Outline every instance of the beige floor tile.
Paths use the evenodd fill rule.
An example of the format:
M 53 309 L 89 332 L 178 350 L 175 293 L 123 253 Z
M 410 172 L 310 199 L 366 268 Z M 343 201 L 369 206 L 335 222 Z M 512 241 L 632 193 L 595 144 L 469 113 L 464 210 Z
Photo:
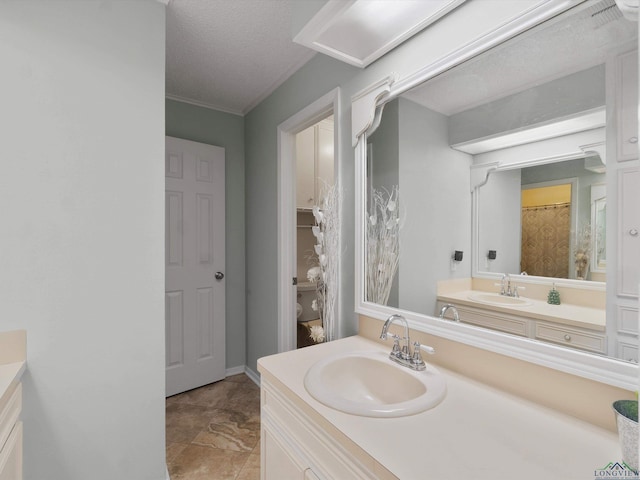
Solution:
M 241 412 L 236 412 L 225 410 L 217 410 L 215 416 L 208 425 L 206 430 L 200 432 L 192 442 L 194 444 L 216 448 L 245 452 L 251 452 L 255 447 L 259 439 L 260 425 L 260 419 L 256 416 L 248 416 Z
M 166 458 L 167 462 L 171 461 L 185 449 L 189 445 L 182 443 L 169 443 L 166 448 Z
M 172 480 L 259 480 L 260 474 L 260 390 L 245 374 L 230 377 L 222 381 L 170 397 L 166 402 L 166 421 L 167 463 Z
M 238 475 L 236 480 L 260 480 L 260 455 L 258 454 L 252 453 Z
M 168 463 L 169 472 L 172 480 L 235 480 L 240 471 L 247 461 L 250 454 L 218 449 L 214 449 L 197 445 L 189 445 L 176 457 Z
M 214 410 L 209 408 L 196 405 L 182 404 L 169 404 L 166 409 L 166 439 L 167 443 L 190 443 L 202 430 L 206 428 L 210 421 L 214 416 Z

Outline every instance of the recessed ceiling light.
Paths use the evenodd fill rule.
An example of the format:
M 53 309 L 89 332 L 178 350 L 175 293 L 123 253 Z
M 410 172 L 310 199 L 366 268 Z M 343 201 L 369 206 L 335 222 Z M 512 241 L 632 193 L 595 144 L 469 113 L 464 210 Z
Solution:
M 294 38 L 295 42 L 303 45 L 358 67 L 365 67 L 386 53 L 440 18 L 464 2 L 464 0 L 329 0 Z

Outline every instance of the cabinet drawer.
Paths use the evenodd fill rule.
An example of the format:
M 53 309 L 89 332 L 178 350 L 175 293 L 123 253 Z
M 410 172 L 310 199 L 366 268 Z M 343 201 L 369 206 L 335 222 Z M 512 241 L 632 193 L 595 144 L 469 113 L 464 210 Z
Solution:
M 21 480 L 23 477 L 23 449 L 22 445 L 23 439 L 23 433 L 22 422 L 18 422 L 11 431 L 9 437 L 0 452 L 0 480 Z
M 574 347 L 599 353 L 605 353 L 605 339 L 604 335 L 600 335 L 593 333 L 587 332 L 556 325 L 539 322 L 536 325 L 536 338 L 556 343 Z
M 619 338 L 617 347 L 618 353 L 617 357 L 623 360 L 638 363 L 639 358 L 638 351 L 638 344 L 634 342 L 632 338 Z
M 618 141 L 618 161 L 624 161 L 638 158 L 638 74 L 638 51 L 634 50 L 618 57 L 618 74 L 619 76 L 617 98 L 618 120 L 618 127 L 617 131 Z
M 337 431 L 329 434 L 318 425 L 279 391 L 272 387 L 266 379 L 262 377 L 262 406 L 261 410 L 263 434 L 274 436 L 275 432 L 281 439 L 282 445 L 288 445 L 296 460 L 292 464 L 297 464 L 298 468 L 311 469 L 316 476 L 327 479 L 376 480 L 398 479 L 387 471 L 377 467 L 370 457 L 353 445 L 345 446 L 333 435 L 341 435 Z M 272 471 L 276 471 L 273 461 L 269 460 L 262 465 L 270 465 Z M 261 443 L 267 448 L 266 443 Z
M 8 398 L 7 402 L 0 406 L 0 449 L 4 446 L 14 426 L 18 419 L 21 410 L 22 400 L 22 384 L 18 382 L 13 392 Z
M 481 310 L 475 309 L 467 309 L 459 306 L 458 310 L 460 321 L 504 332 L 522 336 L 528 336 L 528 331 L 527 327 L 529 322 L 525 319 L 512 317 L 493 312 L 489 312 L 485 313 Z

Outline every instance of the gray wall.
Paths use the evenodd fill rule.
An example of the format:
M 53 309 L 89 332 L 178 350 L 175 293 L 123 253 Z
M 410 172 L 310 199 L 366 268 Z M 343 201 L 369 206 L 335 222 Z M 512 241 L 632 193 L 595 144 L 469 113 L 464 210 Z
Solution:
M 245 197 L 244 178 L 245 174 L 244 161 L 244 118 L 240 116 L 213 110 L 171 100 L 166 100 L 166 135 L 218 146 L 225 148 L 226 212 L 226 269 L 225 273 L 226 285 L 226 368 L 245 366 L 246 357 L 245 260 Z
M 490 174 L 487 183 L 479 188 L 478 193 L 479 252 L 478 265 L 480 271 L 516 274 L 520 274 L 521 224 L 521 173 L 519 169 L 496 172 Z M 487 261 L 488 250 L 496 250 L 496 259 Z
M 453 145 L 548 121 L 605 105 L 605 65 L 599 65 L 529 89 L 525 91 L 452 115 L 449 121 L 450 130 L 449 143 Z
M 278 125 L 353 76 L 359 70 L 355 68 L 318 54 L 264 101 L 245 116 L 246 250 L 247 366 L 256 372 L 257 358 L 277 352 L 278 325 L 277 316 L 278 284 L 276 280 L 278 271 L 277 236 L 277 131 Z M 353 313 L 353 263 L 348 261 L 353 252 L 352 245 L 345 253 L 347 260 L 342 269 L 341 295 Z M 353 184 L 353 152 L 348 156 L 344 156 L 338 168 L 345 193 Z M 353 197 L 346 193 L 343 205 L 346 214 L 343 223 L 343 242 L 353 238 L 353 216 L 348 213 L 353 210 Z M 348 141 L 350 123 L 345 124 L 344 119 L 335 126 Z M 351 320 L 348 333 L 354 333 L 355 323 Z M 344 104 L 349 99 L 342 94 L 341 100 Z
M 335 119 L 342 138 L 342 144 L 339 148 L 341 158 L 338 173 L 343 188 L 342 251 L 339 326 L 341 336 L 357 333 L 357 318 L 354 312 L 354 151 L 351 141 L 351 96 L 393 73 L 402 79 L 414 73 L 419 66 L 429 65 L 445 54 L 463 46 L 511 18 L 524 7 L 521 2 L 505 2 L 498 11 L 486 16 L 486 3 L 478 2 L 466 2 L 456 9 L 455 14 L 446 16 L 364 69 L 355 68 L 321 55 L 316 56 L 245 117 L 246 214 L 247 350 L 247 366 L 254 370 L 259 357 L 277 352 L 277 286 L 275 280 L 277 273 L 277 195 L 277 126 L 337 86 L 341 88 L 340 96 L 343 112 Z
M 406 219 L 401 234 L 400 282 L 400 308 L 430 315 L 435 313 L 437 280 L 471 277 L 471 216 L 470 167 L 472 160 L 470 155 L 451 149 L 448 144 L 447 117 L 401 97 L 399 101 L 399 132 L 400 192 L 406 207 Z M 464 251 L 463 261 L 458 264 L 454 272 L 451 268 L 451 257 L 456 249 Z
M 164 116 L 165 6 L 155 1 L 86 1 L 0 2 L 0 94 L 3 167 L 0 183 L 0 203 L 4 206 L 0 228 L 0 330 L 27 329 L 27 371 L 24 377 L 24 480 L 165 480 L 164 323 Z

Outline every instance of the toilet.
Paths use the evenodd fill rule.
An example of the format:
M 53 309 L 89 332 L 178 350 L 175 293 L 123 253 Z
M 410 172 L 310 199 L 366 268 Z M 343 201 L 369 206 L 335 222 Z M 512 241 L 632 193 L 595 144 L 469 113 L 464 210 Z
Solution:
M 319 318 L 319 313 L 311 308 L 312 301 L 316 299 L 316 284 L 312 282 L 306 282 L 297 284 L 297 322 L 305 322 Z

